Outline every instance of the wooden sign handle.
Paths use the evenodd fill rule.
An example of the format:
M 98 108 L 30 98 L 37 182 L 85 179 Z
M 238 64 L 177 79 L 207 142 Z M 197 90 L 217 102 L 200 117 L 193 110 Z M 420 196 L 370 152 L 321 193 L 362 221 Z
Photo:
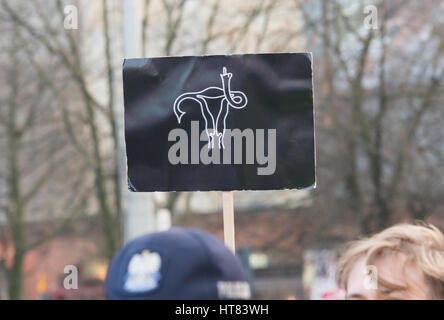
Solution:
M 234 206 L 233 191 L 222 191 L 223 209 L 223 215 L 224 237 L 224 241 L 226 246 L 235 254 L 235 238 L 234 215 Z

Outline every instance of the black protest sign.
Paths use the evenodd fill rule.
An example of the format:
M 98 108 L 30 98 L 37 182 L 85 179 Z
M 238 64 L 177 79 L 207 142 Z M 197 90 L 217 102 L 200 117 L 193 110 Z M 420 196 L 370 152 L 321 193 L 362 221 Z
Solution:
M 124 60 L 123 71 L 125 111 L 125 132 L 129 189 L 135 191 L 181 191 L 299 189 L 315 186 L 314 132 L 311 54 L 304 53 L 284 54 L 258 54 L 170 57 Z

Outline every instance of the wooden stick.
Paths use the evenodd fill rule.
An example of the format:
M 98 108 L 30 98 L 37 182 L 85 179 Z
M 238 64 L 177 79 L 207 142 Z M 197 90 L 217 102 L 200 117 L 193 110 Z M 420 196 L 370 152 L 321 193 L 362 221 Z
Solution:
M 234 215 L 234 206 L 233 191 L 222 191 L 223 209 L 223 214 L 224 236 L 224 241 L 226 246 L 235 254 L 235 238 Z

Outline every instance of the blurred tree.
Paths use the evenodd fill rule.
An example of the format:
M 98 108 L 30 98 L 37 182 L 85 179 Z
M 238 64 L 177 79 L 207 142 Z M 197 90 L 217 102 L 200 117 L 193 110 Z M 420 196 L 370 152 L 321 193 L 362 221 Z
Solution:
M 84 178 L 83 168 L 78 166 L 72 148 L 67 144 L 68 138 L 63 132 L 63 127 L 54 123 L 61 119 L 57 108 L 61 93 L 66 89 L 66 83 L 60 74 L 53 73 L 53 80 L 59 79 L 57 84 L 47 81 L 40 72 L 52 66 L 48 61 L 40 61 L 37 53 L 38 49 L 32 39 L 23 34 L 18 24 L 13 20 L 3 20 L 2 31 L 8 30 L 1 44 L 2 55 L 0 72 L 4 82 L 0 91 L 0 143 L 2 152 L 0 154 L 0 184 L 4 184 L 4 193 L 0 194 L 0 212 L 5 214 L 7 229 L 1 228 L 1 267 L 6 270 L 9 298 L 18 299 L 22 297 L 24 259 L 27 252 L 57 235 L 71 223 L 73 217 L 81 212 L 87 204 L 85 191 L 78 188 Z M 43 232 L 32 231 L 34 222 L 46 221 L 49 228 Z
M 424 118 L 438 108 L 443 74 L 443 60 L 444 38 L 437 33 L 442 29 L 442 22 L 434 14 L 432 7 L 438 3 L 430 2 L 422 4 L 411 1 L 378 1 L 378 29 L 368 29 L 363 25 L 365 1 L 356 2 L 353 6 L 346 1 L 333 1 L 310 1 L 302 4 L 306 25 L 310 38 L 309 46 L 315 53 L 317 64 L 316 81 L 320 90 L 317 102 L 320 119 L 318 127 L 321 136 L 318 140 L 318 154 L 328 172 L 331 183 L 325 186 L 324 191 L 328 193 L 337 193 L 342 185 L 347 195 L 348 209 L 357 215 L 363 232 L 368 233 L 388 226 L 394 211 L 403 210 L 400 206 L 401 199 L 406 198 L 414 201 L 405 190 L 407 174 L 404 168 L 412 162 L 421 161 L 421 157 L 411 152 L 419 140 L 418 134 Z M 421 42 L 409 28 L 417 32 L 426 27 L 430 28 L 430 34 Z M 424 194 L 429 191 L 417 187 L 415 193 Z M 414 18 L 411 12 L 415 12 L 418 22 L 411 24 Z M 419 172 L 409 172 L 408 175 L 418 176 Z M 436 178 L 440 171 L 435 168 Z
M 25 18 L 26 11 L 15 9 L 10 1 L 2 0 L 3 8 L 10 17 L 14 21 L 25 31 L 43 45 L 51 56 L 57 59 L 66 70 L 71 80 L 75 85 L 83 105 L 83 112 L 80 123 L 74 124 L 72 119 L 77 111 L 64 107 L 63 111 L 65 126 L 72 143 L 83 157 L 94 176 L 94 190 L 99 207 L 97 211 L 100 217 L 106 246 L 106 254 L 110 259 L 120 245 L 121 192 L 117 153 L 119 141 L 115 118 L 114 101 L 114 67 L 111 46 L 107 1 L 102 1 L 102 25 L 104 44 L 100 51 L 102 55 L 102 61 L 96 65 L 101 67 L 105 74 L 97 81 L 106 81 L 108 95 L 107 101 L 103 103 L 99 100 L 97 92 L 93 88 L 96 84 L 90 82 L 89 77 L 93 75 L 88 72 L 85 64 L 88 59 L 84 54 L 80 34 L 62 27 L 65 17 L 63 1 L 58 0 L 49 4 L 45 2 L 45 11 L 41 10 L 41 3 L 36 0 L 29 1 L 32 13 L 37 13 L 35 25 Z M 105 146 L 110 140 L 114 147 L 105 150 Z M 88 130 L 88 134 L 81 137 L 81 133 L 84 129 Z M 111 134 L 106 130 L 111 129 Z M 109 188 L 114 192 L 108 192 Z

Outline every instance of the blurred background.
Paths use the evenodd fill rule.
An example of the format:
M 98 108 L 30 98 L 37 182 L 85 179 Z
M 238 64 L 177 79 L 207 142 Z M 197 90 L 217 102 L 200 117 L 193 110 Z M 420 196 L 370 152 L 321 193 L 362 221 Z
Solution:
M 127 190 L 123 127 L 123 106 L 121 68 L 124 57 L 309 51 L 313 53 L 316 125 L 317 189 L 297 191 L 235 192 L 236 243 L 239 255 L 249 272 L 255 299 L 329 299 L 341 296 L 333 280 L 338 249 L 346 242 L 402 221 L 426 220 L 444 229 L 444 2 L 437 0 L 350 1 L 346 0 L 96 0 L 0 0 L 0 299 L 103 299 L 103 283 L 109 259 L 122 243 L 144 233 L 176 226 L 196 227 L 223 238 L 220 192 L 195 192 L 135 194 Z M 64 288 L 65 266 L 77 266 L 79 281 L 77 290 L 68 290 Z

